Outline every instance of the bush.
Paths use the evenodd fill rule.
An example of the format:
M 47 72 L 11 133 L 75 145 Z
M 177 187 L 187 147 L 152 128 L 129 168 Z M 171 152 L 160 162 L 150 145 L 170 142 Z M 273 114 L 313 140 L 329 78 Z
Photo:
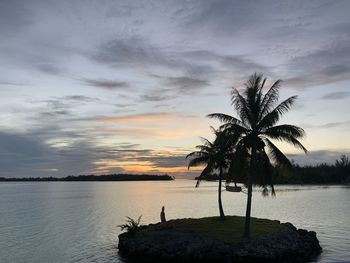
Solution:
M 120 227 L 122 231 L 126 230 L 129 233 L 134 233 L 139 230 L 141 226 L 140 223 L 142 215 L 140 215 L 137 220 L 135 220 L 130 217 L 126 217 L 127 219 L 125 224 L 119 225 L 117 226 Z

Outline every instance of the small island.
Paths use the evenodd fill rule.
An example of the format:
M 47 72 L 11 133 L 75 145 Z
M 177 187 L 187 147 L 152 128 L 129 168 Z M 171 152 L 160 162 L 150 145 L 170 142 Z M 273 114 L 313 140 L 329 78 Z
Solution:
M 110 174 L 106 175 L 86 175 L 72 176 L 72 175 L 60 178 L 58 177 L 34 177 L 12 178 L 8 178 L 0 177 L 0 182 L 9 182 L 26 181 L 24 182 L 33 181 L 54 181 L 52 182 L 59 181 L 170 181 L 175 179 L 174 177 L 167 175 L 160 175 L 138 174 Z
M 197 179 L 197 188 L 202 180 L 218 179 L 217 197 L 219 212 L 219 217 L 213 217 L 194 219 L 178 219 L 167 222 L 161 217 L 162 223 L 140 227 L 140 218 L 136 221 L 128 217 L 127 224 L 121 225 L 122 230 L 127 229 L 126 233 L 119 235 L 119 250 L 122 256 L 137 262 L 308 262 L 314 259 L 322 250 L 315 232 L 296 228 L 290 223 L 282 223 L 276 221 L 251 217 L 253 185 L 261 187 L 263 196 L 276 195 L 274 185 L 279 174 L 286 175 L 293 180 L 304 179 L 304 176 L 294 179 L 293 164 L 273 142 L 277 140 L 286 142 L 307 153 L 306 149 L 299 140 L 305 136 L 305 132 L 302 128 L 289 124 L 277 124 L 281 116 L 291 108 L 297 97 L 293 96 L 278 103 L 279 91 L 281 80 L 277 80 L 267 89 L 263 88 L 267 79 L 261 74 L 254 73 L 248 80 L 243 91 L 233 88 L 231 94 L 231 101 L 237 114 L 233 116 L 223 113 L 210 113 L 208 117 L 219 120 L 222 124 L 218 129 L 211 128 L 215 138 L 211 141 L 201 136 L 202 144 L 195 146 L 196 150 L 186 156 L 189 160 L 188 168 L 202 165 L 202 171 Z M 241 187 L 235 184 L 242 183 L 246 186 L 247 203 L 245 217 L 235 216 L 225 216 L 221 193 L 224 180 L 227 184 L 225 188 L 233 192 L 243 192 Z M 331 170 L 336 172 L 338 181 L 347 180 L 347 173 L 350 161 L 344 155 Z M 323 182 L 329 181 L 328 176 L 321 176 Z M 313 169 L 308 169 L 306 174 L 315 173 Z M 229 186 L 233 182 L 236 186 Z
M 217 217 L 178 219 L 168 221 L 164 223 L 152 224 L 145 226 L 139 226 L 119 235 L 119 251 L 122 256 L 132 261 L 139 262 L 307 262 L 316 258 L 321 251 L 321 248 L 315 232 L 296 228 L 290 223 L 283 223 L 267 219 L 251 218 L 251 239 L 246 239 L 242 237 L 242 230 L 244 223 L 244 217 L 236 216 L 226 216 L 224 220 Z

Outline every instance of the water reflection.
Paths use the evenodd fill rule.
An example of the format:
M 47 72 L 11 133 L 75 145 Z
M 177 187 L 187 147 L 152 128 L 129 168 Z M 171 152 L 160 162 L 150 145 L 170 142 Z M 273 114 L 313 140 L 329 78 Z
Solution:
M 19 183 L 0 183 L 0 262 L 120 262 L 116 248 L 119 231 L 118 225 L 124 223 L 125 216 L 136 218 L 142 214 L 143 223 L 158 222 L 160 209 L 165 204 L 167 219 L 182 217 L 198 217 L 218 215 L 217 198 L 217 182 L 202 182 L 200 188 L 194 188 L 196 181 L 177 180 L 173 182 L 93 182 Z M 349 219 L 350 215 L 350 187 L 332 186 L 276 186 L 277 194 L 276 198 L 263 198 L 256 188 L 253 197 L 252 216 L 291 222 L 297 226 L 316 231 L 324 250 L 319 260 L 324 262 L 345 261 L 349 259 L 350 235 Z M 223 192 L 223 203 L 226 214 L 244 215 L 245 210 L 246 194 Z

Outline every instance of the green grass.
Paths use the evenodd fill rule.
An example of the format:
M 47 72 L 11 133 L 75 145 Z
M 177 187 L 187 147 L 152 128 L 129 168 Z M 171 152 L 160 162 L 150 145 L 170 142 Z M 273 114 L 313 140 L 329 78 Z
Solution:
M 194 219 L 195 218 L 190 218 L 171 220 L 167 222 L 167 224 L 179 229 L 180 229 L 197 233 L 200 235 L 205 236 L 226 243 L 242 239 L 244 227 L 245 218 L 238 216 L 226 216 L 224 221 L 217 217 L 209 217 Z M 265 236 L 281 231 L 285 227 L 277 221 L 269 220 L 267 219 L 251 218 L 251 238 L 255 238 Z

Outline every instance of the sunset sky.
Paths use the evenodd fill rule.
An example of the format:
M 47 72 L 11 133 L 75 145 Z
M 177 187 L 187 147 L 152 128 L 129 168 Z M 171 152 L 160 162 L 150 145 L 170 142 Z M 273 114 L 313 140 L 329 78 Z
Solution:
M 296 105 L 280 122 L 298 125 L 305 129 L 307 136 L 302 142 L 310 152 L 307 156 L 289 146 L 280 144 L 282 150 L 299 164 L 332 163 L 341 153 L 350 153 L 350 1 L 220 1 L 216 0 L 178 1 L 114 1 L 0 0 L 0 91 L 2 101 L 0 108 L 0 177 L 49 176 L 61 176 L 91 173 L 102 174 L 115 172 L 150 173 L 167 173 L 181 177 L 197 174 L 196 170 L 188 172 L 185 156 L 201 143 L 199 136 L 213 138 L 209 126 L 218 127 L 219 123 L 205 117 L 208 113 L 219 112 L 236 115 L 230 103 L 230 87 L 242 87 L 245 80 L 254 72 L 263 73 L 271 82 L 282 78 L 281 100 L 295 94 L 299 97 Z

